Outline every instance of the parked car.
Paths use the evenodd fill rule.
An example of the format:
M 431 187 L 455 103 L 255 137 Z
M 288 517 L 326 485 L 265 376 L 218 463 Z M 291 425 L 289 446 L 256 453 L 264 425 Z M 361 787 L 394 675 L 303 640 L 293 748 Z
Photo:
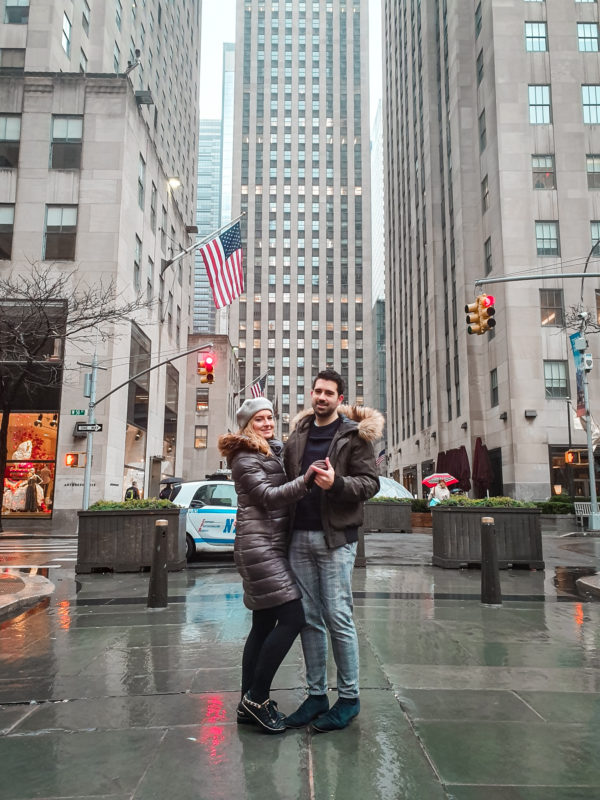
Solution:
M 233 482 L 229 480 L 202 480 L 184 482 L 172 492 L 170 499 L 177 505 L 188 509 L 186 527 L 186 554 L 188 561 L 198 552 L 232 552 L 236 527 L 237 496 Z

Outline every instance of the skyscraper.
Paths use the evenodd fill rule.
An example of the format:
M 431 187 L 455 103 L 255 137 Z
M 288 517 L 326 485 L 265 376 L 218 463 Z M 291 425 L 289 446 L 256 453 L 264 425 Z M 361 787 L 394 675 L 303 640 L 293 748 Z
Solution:
M 366 0 L 326 0 L 303 2 L 284 0 L 237 0 L 236 118 L 234 139 L 240 155 L 234 162 L 234 214 L 247 212 L 243 220 L 246 249 L 246 294 L 232 306 L 230 336 L 239 340 L 242 387 L 268 370 L 267 394 L 279 400 L 283 436 L 288 433 L 290 417 L 310 403 L 311 378 L 327 365 L 338 369 L 347 381 L 347 400 L 361 403 L 369 397 L 371 376 L 363 355 L 370 352 L 371 330 L 364 322 L 371 309 L 369 148 L 368 15 Z
M 600 170 L 600 75 L 597 3 L 555 0 L 524 2 L 410 3 L 405 0 L 384 0 L 384 134 L 385 144 L 388 371 L 388 451 L 393 473 L 415 492 L 440 455 L 464 446 L 471 460 L 479 436 L 488 449 L 493 477 L 474 481 L 477 492 L 539 498 L 569 490 L 564 454 L 571 436 L 569 399 L 575 395 L 575 375 L 565 323 L 569 308 L 582 302 L 595 318 L 599 307 L 598 281 L 561 280 L 558 273 L 581 270 L 600 235 L 597 174 Z M 480 290 L 496 296 L 496 329 L 483 336 L 468 336 L 464 308 Z M 571 477 L 577 494 L 590 494 L 583 432 L 572 432 L 579 456 Z M 557 277 L 474 288 L 476 279 L 513 277 L 538 272 Z M 591 397 L 600 389 L 598 377 L 592 374 Z

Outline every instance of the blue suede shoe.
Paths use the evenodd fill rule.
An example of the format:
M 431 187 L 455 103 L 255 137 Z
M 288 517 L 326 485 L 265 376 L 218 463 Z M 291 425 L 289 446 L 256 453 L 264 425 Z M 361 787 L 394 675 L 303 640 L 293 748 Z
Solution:
M 309 695 L 296 711 L 285 718 L 285 725 L 289 728 L 300 728 L 309 724 L 310 722 L 326 712 L 329 708 L 329 703 L 327 695 Z
M 352 719 L 356 717 L 360 711 L 360 702 L 359 698 L 339 698 L 337 702 L 324 714 L 318 717 L 312 724 L 313 730 L 317 732 L 327 732 L 335 730 L 341 730 L 348 726 Z

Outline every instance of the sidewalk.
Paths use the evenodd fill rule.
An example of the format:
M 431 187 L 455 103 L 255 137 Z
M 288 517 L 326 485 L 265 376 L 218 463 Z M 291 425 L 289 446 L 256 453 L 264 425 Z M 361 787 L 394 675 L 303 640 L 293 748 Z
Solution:
M 52 574 L 56 589 L 47 607 L 0 624 L 0 800 L 102 798 L 106 800 L 195 799 L 308 800 L 581 800 L 599 796 L 600 664 L 598 649 L 600 605 L 574 596 L 563 567 L 600 568 L 600 540 L 544 537 L 546 571 L 507 570 L 500 573 L 504 603 L 496 609 L 480 605 L 480 570 L 445 570 L 428 566 L 432 538 L 426 534 L 370 534 L 366 536 L 367 568 L 355 572 L 354 593 L 361 662 L 361 714 L 346 731 L 318 735 L 304 729 L 270 737 L 235 723 L 242 647 L 250 619 L 242 605 L 240 581 L 231 563 L 206 564 L 169 576 L 169 607 L 161 611 L 146 610 L 148 574 L 74 576 L 71 569 Z M 290 711 L 301 701 L 304 684 L 301 649 L 297 642 L 276 677 L 274 696 L 282 710 Z

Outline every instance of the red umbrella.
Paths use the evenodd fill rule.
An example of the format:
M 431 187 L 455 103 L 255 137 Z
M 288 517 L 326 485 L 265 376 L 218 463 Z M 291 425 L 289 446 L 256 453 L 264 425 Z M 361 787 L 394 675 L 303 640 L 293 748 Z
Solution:
M 457 478 L 448 473 L 442 472 L 434 473 L 426 477 L 422 480 L 422 484 L 431 487 L 437 485 L 440 481 L 444 481 L 448 485 L 452 485 L 459 482 Z

